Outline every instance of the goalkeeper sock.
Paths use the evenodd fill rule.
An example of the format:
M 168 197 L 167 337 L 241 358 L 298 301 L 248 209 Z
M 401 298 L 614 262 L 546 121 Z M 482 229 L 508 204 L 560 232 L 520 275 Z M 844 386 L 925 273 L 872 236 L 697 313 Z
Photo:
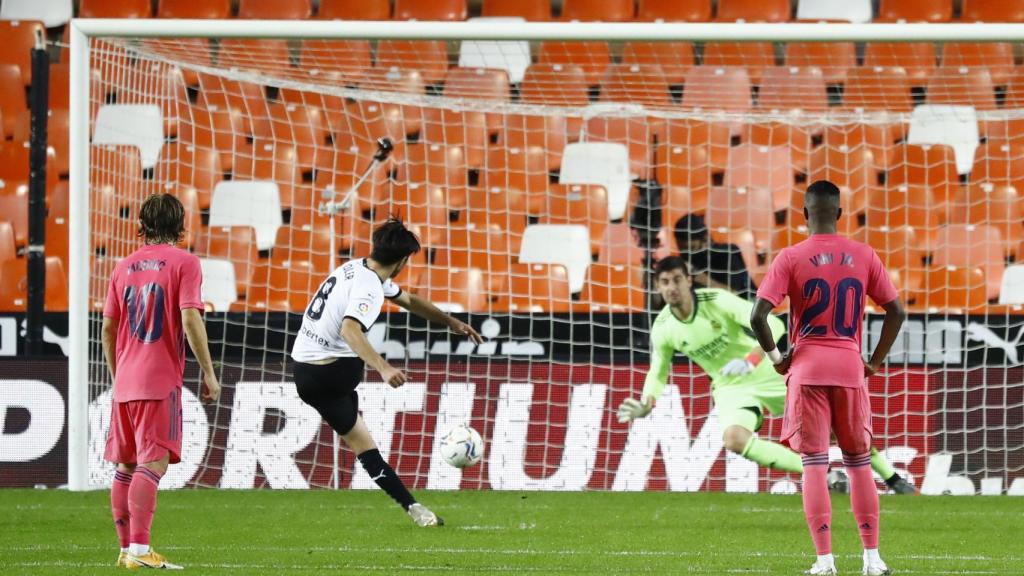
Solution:
M 116 470 L 111 488 L 111 508 L 116 531 L 121 548 L 126 550 L 130 543 L 130 527 L 129 492 L 132 481 L 133 474 Z
M 752 435 L 741 454 L 745 458 L 766 467 L 786 472 L 801 473 L 803 469 L 800 456 L 796 453 L 782 445 L 769 441 L 759 439 Z
M 416 503 L 415 499 L 410 493 L 392 468 L 382 457 L 378 449 L 374 448 L 366 451 L 358 455 L 358 459 L 369 476 L 382 489 L 407 511 L 411 505 Z
M 831 503 L 827 483 L 828 457 L 827 453 L 819 454 L 804 454 L 802 458 L 803 462 L 803 479 L 802 496 L 805 515 L 810 534 L 818 556 L 822 556 L 831 553 Z
M 894 468 L 876 448 L 872 448 L 870 452 L 871 456 L 871 468 L 884 480 L 888 483 L 893 480 L 897 476 Z
M 869 465 L 871 458 L 868 453 L 857 455 L 849 455 L 844 453 L 843 458 L 850 485 L 851 503 L 854 517 L 857 523 L 864 548 L 869 550 L 878 548 L 879 536 L 878 524 L 879 518 L 879 503 L 876 485 Z

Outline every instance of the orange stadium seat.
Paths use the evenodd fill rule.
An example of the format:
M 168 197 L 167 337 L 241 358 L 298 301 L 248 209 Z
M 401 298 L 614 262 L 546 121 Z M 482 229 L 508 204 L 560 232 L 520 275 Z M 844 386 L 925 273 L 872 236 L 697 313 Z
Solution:
M 686 108 L 698 108 L 708 110 L 722 110 L 733 113 L 744 113 L 751 109 L 751 81 L 744 67 L 732 66 L 728 67 L 698 66 L 691 69 L 686 78 L 686 88 L 683 95 L 682 106 Z
M 490 298 L 486 285 L 485 272 L 477 268 L 444 268 L 433 266 L 425 270 L 419 282 L 419 286 L 415 287 L 418 294 L 445 309 L 455 311 L 478 312 L 487 311 Z
M 337 265 L 337 256 L 332 263 L 330 245 L 332 233 L 329 219 L 316 213 L 314 209 L 293 211 L 291 224 L 279 228 L 275 240 L 275 244 L 270 258 L 276 263 L 288 261 L 309 261 L 316 270 L 329 270 Z M 340 251 L 351 246 L 346 238 L 336 236 L 335 251 Z M 341 213 L 338 217 L 345 218 L 349 214 Z M 303 220 L 301 224 L 296 220 Z
M 870 42 L 865 45 L 864 58 L 864 68 L 889 68 L 898 67 L 904 69 L 910 86 L 925 86 L 929 78 L 937 66 L 937 54 L 935 44 L 919 42 Z
M 846 82 L 848 71 L 857 67 L 856 49 L 853 42 L 795 42 L 786 44 L 785 51 L 785 65 L 803 68 L 813 67 L 820 68 L 825 84 L 842 84 Z
M 618 143 L 626 145 L 629 154 L 631 175 L 635 178 L 648 179 L 650 174 L 651 151 L 655 141 L 662 139 L 663 130 L 658 120 L 639 117 L 630 117 L 626 118 L 618 117 L 597 116 L 587 121 L 585 125 L 586 141 L 591 142 L 607 142 Z
M 285 73 L 290 69 L 291 52 L 287 41 L 271 39 L 225 38 L 219 42 L 218 62 L 220 66 L 228 68 L 237 68 L 237 70 L 263 72 L 278 75 Z
M 309 19 L 312 14 L 312 2 L 308 0 L 239 0 L 238 9 L 238 18 L 245 19 L 265 19 L 269 20 L 282 19 Z
M 646 293 L 644 287 L 643 269 L 638 266 L 615 264 L 594 263 L 588 268 L 586 281 L 581 297 L 581 302 L 589 309 L 599 311 L 643 311 L 646 306 Z
M 1014 71 L 1014 44 L 999 42 L 986 42 L 984 43 L 943 43 L 942 48 L 942 66 L 950 68 L 983 68 L 989 71 L 993 85 L 998 86 L 1006 85 Z
M 28 111 L 28 106 L 25 87 L 21 80 L 20 68 L 15 64 L 9 63 L 0 65 L 0 111 L 2 111 L 3 129 L 4 138 L 11 138 L 16 130 L 16 125 L 21 115 Z
M 544 210 L 549 184 L 549 174 L 547 166 L 547 155 L 543 147 L 529 146 L 522 148 L 495 148 L 488 151 L 483 174 L 484 189 L 512 189 L 520 191 L 524 194 L 527 210 L 530 215 L 538 215 Z
M 762 110 L 783 112 L 802 111 L 816 113 L 825 112 L 829 106 L 827 90 L 821 70 L 815 67 L 778 66 L 765 69 L 759 90 L 757 107 Z
M 308 204 L 312 195 L 311 189 L 307 186 L 303 186 L 303 174 L 297 160 L 297 154 L 295 145 L 282 142 L 264 141 L 254 141 L 251 150 L 238 155 L 235 160 L 234 180 L 269 180 L 275 182 L 279 189 L 281 208 L 287 210 L 294 206 Z
M 329 40 L 307 39 L 302 41 L 299 66 L 311 74 L 323 78 L 328 78 L 343 84 L 357 84 L 361 76 L 372 65 L 372 52 L 370 42 L 365 40 Z
M 718 0 L 717 19 L 721 21 L 736 21 L 743 20 L 749 22 L 785 22 L 790 20 L 792 9 L 789 0 Z
M 256 244 L 256 234 L 254 228 L 246 226 L 236 227 L 212 227 L 203 230 L 203 234 L 196 241 L 196 254 L 204 257 L 217 258 L 231 261 L 235 269 L 238 297 L 244 296 L 249 289 L 250 279 L 254 277 L 255 270 L 259 260 Z
M 487 290 L 489 294 L 495 295 L 508 292 L 508 271 L 513 258 L 509 242 L 510 238 L 498 224 L 492 224 L 477 228 L 453 228 L 448 231 L 448 240 L 446 248 L 438 250 L 434 265 L 458 269 L 475 268 L 483 270 L 486 274 Z
M 47 212 L 45 231 L 46 237 L 45 245 L 47 254 L 57 256 L 67 263 L 69 255 L 69 213 L 70 209 L 69 202 L 69 182 L 63 181 L 55 186 L 50 193 L 48 199 L 49 206 Z M 11 228 L 11 246 L 14 246 L 13 233 L 13 228 Z
M 903 293 L 912 293 L 920 288 L 924 279 L 924 260 L 927 252 L 922 248 L 916 229 L 906 226 L 890 227 L 884 226 L 867 226 L 858 231 L 854 239 L 865 243 L 875 249 L 886 268 L 891 272 L 896 271 L 900 283 L 897 287 Z
M 70 65 L 66 63 L 60 63 L 58 62 L 50 65 L 49 94 L 48 96 L 50 109 L 68 110 L 70 103 Z
M 1003 238 L 1005 254 L 1016 258 L 1020 256 L 1017 251 L 1024 237 L 1024 213 L 1024 205 L 1016 188 L 1012 185 L 981 182 L 972 184 L 962 189 L 952 203 L 951 212 L 951 221 L 957 223 L 995 226 Z
M 185 212 L 185 230 L 182 245 L 187 249 L 192 249 L 203 228 L 201 212 L 199 204 L 198 194 L 195 188 L 188 186 L 177 186 L 179 187 L 169 189 L 169 192 L 176 196 L 182 204 Z M 53 209 L 49 217 L 53 217 Z
M 81 0 L 79 6 L 78 17 L 85 18 L 149 18 L 152 14 L 152 8 L 149 0 Z
M 634 232 L 628 223 L 622 222 L 608 224 L 602 239 L 598 261 L 599 263 L 616 265 L 620 264 L 629 265 L 643 265 L 644 251 L 640 248 Z
M 978 267 L 984 271 L 987 288 L 986 298 L 991 299 L 998 296 L 1005 264 L 1004 257 L 1004 243 L 998 227 L 989 225 L 957 224 L 948 224 L 940 229 L 937 238 L 932 263 L 937 266 Z
M 167 146 L 156 168 L 155 177 L 159 182 L 168 184 L 174 189 L 184 186 L 194 190 L 199 208 L 205 210 L 209 208 L 213 190 L 223 179 L 223 171 L 220 161 L 220 155 L 214 150 L 207 148 L 198 148 L 189 144 L 178 143 Z
M 909 22 L 917 22 L 921 21 L 932 22 L 948 22 L 952 20 L 953 12 L 953 0 L 881 0 L 878 15 L 878 20 L 887 21 L 894 21 L 903 20 Z
M 766 250 L 770 244 L 771 233 L 774 228 L 774 214 L 771 190 L 764 188 L 722 188 L 712 188 L 709 196 L 707 214 L 707 227 L 713 238 L 719 241 L 725 240 L 734 232 L 747 231 L 754 234 L 757 250 Z
M 448 71 L 448 54 L 445 42 L 438 41 L 382 40 L 377 43 L 376 62 L 376 67 L 385 70 L 396 68 L 400 70 L 417 71 L 421 74 L 425 84 L 429 85 L 443 83 Z
M 703 212 L 715 172 L 709 161 L 707 151 L 700 147 L 689 146 L 679 143 L 673 143 L 665 146 L 659 146 L 657 150 L 658 162 L 656 175 L 658 182 L 670 190 L 675 189 L 674 194 L 685 194 L 688 199 L 686 205 L 692 204 L 695 211 Z
M 728 164 L 725 172 L 724 185 L 729 189 L 767 189 L 772 200 L 770 206 L 773 211 L 785 210 L 789 205 L 794 184 L 794 175 L 791 159 L 791 148 L 787 146 L 770 146 L 754 144 L 744 144 L 730 149 Z
M 505 70 L 494 69 L 456 67 L 450 69 L 446 78 L 443 92 L 445 96 L 460 98 L 483 99 L 492 102 L 508 102 L 511 98 L 508 74 Z M 489 133 L 497 135 L 502 126 L 502 114 L 489 113 L 485 115 Z
M 482 0 L 482 17 L 521 17 L 529 21 L 546 21 L 551 19 L 551 2 L 547 0 Z
M 499 144 L 507 148 L 523 148 L 533 146 L 541 147 L 546 150 L 548 158 L 548 168 L 557 169 L 560 165 L 563 150 L 567 143 L 567 119 L 561 115 L 524 115 L 506 114 Z
M 589 81 L 583 68 L 576 64 L 540 63 L 529 66 L 526 71 L 520 90 L 521 99 L 527 103 L 572 106 L 585 106 L 588 102 L 588 91 Z
M 802 223 L 798 224 L 790 223 L 788 226 L 775 228 L 772 234 L 770 251 L 773 257 L 779 253 L 782 249 L 789 247 L 809 238 L 809 231 L 806 225 Z
M 1024 22 L 1024 1 L 1018 0 L 963 0 L 960 21 L 971 22 Z
M 449 219 L 449 208 L 446 198 L 446 190 L 441 186 L 416 181 L 398 185 L 393 186 L 391 202 L 384 206 L 386 216 L 394 215 L 411 225 L 419 227 L 422 241 L 425 245 L 432 248 L 446 245 Z
M 850 70 L 843 94 L 843 107 L 849 110 L 910 112 L 913 107 L 911 85 L 904 69 L 897 67 L 863 67 Z
M 939 67 L 930 79 L 927 86 L 927 103 L 932 104 L 944 104 L 972 106 L 979 111 L 995 110 L 997 106 L 993 82 L 989 70 L 982 68 L 961 68 Z
M 826 127 L 823 136 L 823 144 L 835 149 L 847 149 L 853 151 L 860 149 L 865 149 L 871 152 L 875 168 L 879 170 L 887 170 L 894 154 L 895 142 L 902 138 L 902 131 L 900 127 L 891 124 L 859 123 L 848 124 L 831 124 Z
M 446 21 L 459 21 L 467 19 L 467 0 L 395 0 L 394 13 L 394 19 L 401 20 Z
M 28 214 L 28 193 L 23 194 L 10 194 L 0 195 L 0 213 L 5 221 L 9 222 L 13 228 L 15 245 L 21 247 L 27 245 L 28 239 L 28 227 L 29 223 Z
M 390 0 L 321 0 L 319 4 L 318 18 L 330 20 L 391 20 L 391 5 Z
M 31 54 L 36 44 L 37 36 L 46 39 L 46 31 L 41 22 L 35 21 L 26 21 L 6 20 L 0 22 L 0 38 L 5 39 L 0 44 L 0 64 L 15 64 L 20 68 L 23 85 L 28 86 L 32 81 L 32 75 Z
M 0 267 L 0 310 L 11 312 L 25 311 L 27 305 L 28 296 L 27 269 L 27 259 L 5 260 Z M 46 279 L 44 307 L 47 312 L 66 312 L 68 308 L 68 290 L 65 269 L 62 261 L 55 257 L 47 257 L 45 261 Z
M 4 142 L 0 141 L 0 178 L 10 181 L 17 181 L 28 182 L 30 178 L 30 150 L 28 141 L 18 141 Z M 58 179 L 57 171 L 55 167 L 55 152 L 48 148 L 46 156 L 46 183 L 47 189 L 51 189 Z
M 512 312 L 520 313 L 533 312 L 568 312 L 571 306 L 570 294 L 567 269 L 563 266 L 551 264 L 516 264 L 510 267 L 510 287 L 508 296 L 502 295 L 495 305 L 495 309 L 507 309 Z
M 587 86 L 595 86 L 599 84 L 611 62 L 610 50 L 606 42 L 566 42 L 541 42 L 537 64 L 560 65 L 564 68 L 571 66 L 579 67 L 583 72 Z M 554 80 L 559 82 L 559 76 L 555 76 Z
M 886 183 L 891 186 L 903 184 L 920 184 L 932 189 L 938 201 L 945 203 L 952 199 L 959 184 L 959 177 L 957 172 L 954 151 L 950 146 L 940 144 L 922 145 L 900 143 L 894 148 L 890 167 L 886 174 Z
M 1024 107 L 1024 69 L 1020 69 L 1011 76 L 1007 89 L 1006 99 L 1004 103 L 1004 107 L 1009 108 L 1020 108 Z M 1012 122 L 1012 119 L 1006 121 L 991 123 L 990 129 L 1000 124 L 1004 125 L 1008 122 Z
M 486 116 L 483 112 L 455 110 L 436 108 L 425 108 L 424 113 L 424 130 L 420 138 L 426 143 L 440 144 L 452 147 L 459 147 L 464 150 L 466 163 L 469 168 L 479 168 L 484 164 L 489 138 L 489 133 Z
M 866 228 L 871 229 L 910 227 L 916 232 L 916 238 L 923 250 L 930 251 L 934 245 L 940 225 L 946 220 L 947 208 L 945 203 L 937 199 L 935 193 L 926 186 L 914 184 L 891 184 L 885 188 L 875 191 L 869 195 L 866 211 Z
M 316 269 L 311 261 L 289 260 L 284 262 L 260 263 L 253 274 L 253 282 L 249 289 L 244 302 L 244 307 L 252 311 L 260 311 L 303 312 L 309 301 L 310 295 L 316 291 L 324 273 Z
M 1024 144 L 1014 144 L 998 141 L 990 141 L 982 144 L 975 150 L 974 162 L 970 174 L 970 180 L 977 183 L 986 182 L 1024 187 Z
M 157 16 L 163 18 L 190 19 L 227 19 L 232 17 L 231 0 L 214 0 L 199 2 L 192 0 L 158 0 Z
M 539 224 L 581 224 L 589 229 L 591 241 L 591 250 L 594 255 L 599 253 L 602 239 L 609 220 L 607 192 L 603 186 L 565 185 L 553 185 L 550 191 L 545 212 L 541 214 Z
M 458 147 L 433 144 L 408 145 L 404 164 L 399 165 L 399 181 L 410 183 L 422 183 L 442 187 L 446 194 L 446 205 L 453 210 L 460 210 L 465 207 L 468 182 L 464 151 Z
M 525 196 L 520 190 L 495 188 L 475 191 L 472 200 L 467 206 L 467 210 L 460 214 L 460 222 L 468 228 L 475 229 L 488 229 L 492 227 L 499 227 L 507 237 L 510 253 L 518 254 L 527 222 L 526 201 Z
M 219 154 L 222 168 L 227 171 L 232 171 L 234 164 L 235 154 L 250 147 L 247 140 L 249 130 L 246 126 L 242 110 L 235 108 L 227 108 L 216 106 L 209 108 L 203 105 L 193 106 L 188 114 L 192 120 L 180 129 L 179 138 L 180 143 L 193 145 L 201 149 L 212 149 Z
M 687 72 L 695 65 L 695 61 L 693 44 L 688 42 L 627 42 L 623 44 L 621 61 L 623 65 L 655 65 L 660 67 L 662 74 L 670 85 L 679 85 L 683 83 Z
M 659 65 L 639 64 L 616 64 L 609 66 L 601 83 L 601 101 L 631 103 L 655 107 L 666 107 L 672 104 L 669 89 L 669 81 Z
M 5 220 L 0 220 L 0 263 L 17 258 L 17 251 L 15 242 L 14 229 L 11 223 Z
M 771 42 L 709 42 L 704 45 L 703 60 L 703 65 L 707 67 L 741 67 L 746 69 L 751 83 L 756 86 L 760 84 L 763 71 L 776 65 L 775 47 Z
M 703 22 L 710 21 L 712 16 L 712 0 L 639 0 L 639 5 L 636 21 L 693 22 Z
M 807 181 L 830 180 L 840 188 L 843 208 L 849 217 L 863 212 L 869 193 L 877 187 L 880 171 L 876 166 L 872 152 L 866 149 L 835 148 L 823 146 L 815 150 L 808 159 L 808 172 Z
M 562 19 L 568 21 L 588 21 L 627 22 L 633 20 L 634 14 L 634 0 L 563 0 L 561 14 Z
M 661 183 L 669 181 L 663 176 L 672 170 L 674 161 L 667 159 L 672 155 L 679 156 L 688 154 L 689 161 L 685 166 L 709 166 L 712 171 L 723 172 L 726 166 L 731 142 L 730 127 L 727 123 L 706 121 L 695 119 L 674 119 L 667 122 L 665 130 L 665 146 L 658 146 L 657 169 Z M 700 148 L 699 153 L 687 154 L 690 147 Z
M 984 308 L 987 302 L 985 273 L 981 267 L 932 266 L 925 271 L 920 288 L 914 295 L 915 301 L 911 306 L 912 310 L 917 309 L 927 311 L 978 311 Z
M 317 154 L 325 154 L 328 143 L 328 134 L 327 123 L 319 107 L 275 102 L 268 106 L 270 122 L 261 126 L 262 129 L 254 130 L 253 136 L 255 140 L 281 142 L 293 144 L 296 150 L 296 161 L 300 167 L 310 170 L 317 165 Z

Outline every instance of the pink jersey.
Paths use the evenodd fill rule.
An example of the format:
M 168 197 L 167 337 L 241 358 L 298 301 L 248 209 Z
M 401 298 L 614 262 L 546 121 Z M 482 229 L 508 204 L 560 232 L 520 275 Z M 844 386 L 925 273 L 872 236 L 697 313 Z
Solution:
M 120 262 L 113 271 L 103 315 L 117 322 L 116 361 L 116 376 L 114 386 L 114 401 L 121 402 L 140 400 L 163 400 L 174 390 L 182 386 L 185 357 L 185 340 L 180 311 L 186 308 L 203 308 L 201 293 L 202 274 L 198 258 L 188 252 L 166 244 L 144 246 Z
M 865 297 L 869 295 L 876 304 L 883 305 L 896 299 L 898 294 L 875 251 L 869 246 L 838 235 L 816 233 L 804 241 L 781 251 L 770 267 L 756 295 L 777 306 L 788 296 L 790 300 L 789 333 L 793 359 L 790 371 L 791 381 L 798 384 L 859 387 L 864 383 L 861 344 Z

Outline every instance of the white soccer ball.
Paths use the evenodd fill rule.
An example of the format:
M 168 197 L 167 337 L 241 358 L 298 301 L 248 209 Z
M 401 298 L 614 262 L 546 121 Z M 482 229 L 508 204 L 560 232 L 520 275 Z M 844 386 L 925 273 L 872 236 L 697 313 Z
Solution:
M 483 440 L 477 431 L 468 425 L 460 425 L 449 431 L 442 439 L 440 445 L 441 456 L 449 464 L 457 468 L 463 468 L 477 464 L 482 459 L 484 452 Z

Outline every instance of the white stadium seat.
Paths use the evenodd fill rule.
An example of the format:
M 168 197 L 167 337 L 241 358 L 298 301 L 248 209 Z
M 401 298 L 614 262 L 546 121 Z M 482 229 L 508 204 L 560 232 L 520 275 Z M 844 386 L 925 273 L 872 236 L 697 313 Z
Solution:
M 970 106 L 932 105 L 920 105 L 913 109 L 907 141 L 908 144 L 943 144 L 951 146 L 954 151 L 958 174 L 969 174 L 974 161 L 975 150 L 979 143 L 979 132 L 976 110 Z
M 164 120 L 160 107 L 156 105 L 141 105 L 112 104 L 102 106 L 97 113 L 92 143 L 96 145 L 129 145 L 139 148 L 143 170 L 156 167 L 164 141 Z
M 564 150 L 559 178 L 559 184 L 595 184 L 604 186 L 608 194 L 608 215 L 610 220 L 618 220 L 624 218 L 632 185 L 630 174 L 630 161 L 627 147 L 623 144 L 602 142 L 569 144 Z
M 228 311 L 230 305 L 237 300 L 236 278 L 234 265 L 228 260 L 205 258 L 200 258 L 201 267 L 203 276 L 202 291 L 203 301 L 211 304 L 216 312 Z
M 568 276 L 570 291 L 574 293 L 582 292 L 587 272 L 592 260 L 590 245 L 590 237 L 588 227 L 581 225 L 556 225 L 540 224 L 528 226 L 524 232 L 518 260 L 523 263 L 559 264 L 565 266 Z
M 255 229 L 257 249 L 262 251 L 271 249 L 274 244 L 278 228 L 283 224 L 279 190 L 276 183 L 269 181 L 227 181 L 217 184 L 212 195 L 210 210 L 209 226 L 251 226 Z

